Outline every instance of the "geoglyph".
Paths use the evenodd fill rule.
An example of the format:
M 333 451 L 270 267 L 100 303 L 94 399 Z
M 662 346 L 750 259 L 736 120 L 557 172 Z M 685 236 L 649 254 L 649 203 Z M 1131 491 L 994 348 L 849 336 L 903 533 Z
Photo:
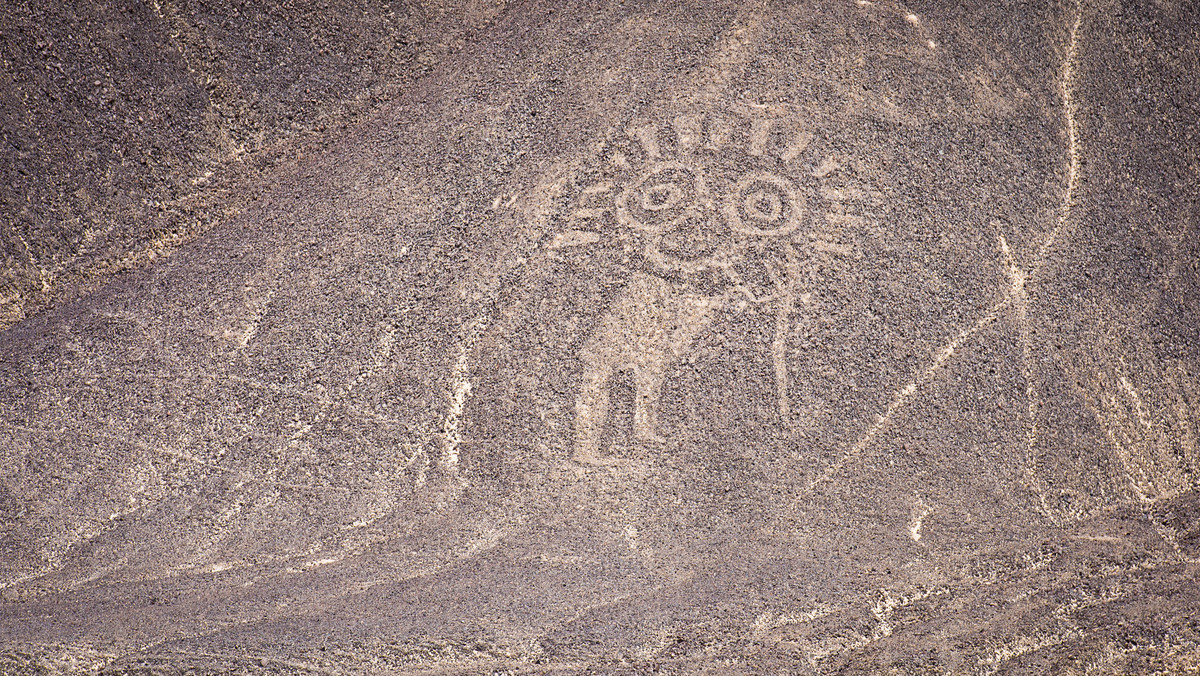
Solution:
M 818 143 L 803 119 L 778 111 L 749 108 L 730 114 L 692 114 L 675 116 L 670 125 L 634 124 L 600 148 L 594 180 L 575 195 L 566 232 L 557 235 L 555 243 L 587 245 L 606 237 L 618 237 L 632 250 L 634 263 L 624 288 L 616 295 L 578 354 L 584 369 L 575 407 L 575 460 L 587 464 L 620 463 L 601 454 L 601 434 L 609 414 L 609 385 L 616 371 L 630 370 L 635 389 L 633 436 L 640 444 L 662 441 L 655 415 L 667 369 L 684 357 L 722 309 L 753 307 L 771 317 L 774 335 L 770 345 L 779 415 L 788 421 L 794 408 L 789 391 L 788 336 L 813 289 L 820 284 L 817 273 L 819 261 L 853 256 L 851 229 L 864 225 L 875 194 L 848 165 L 851 160 Z

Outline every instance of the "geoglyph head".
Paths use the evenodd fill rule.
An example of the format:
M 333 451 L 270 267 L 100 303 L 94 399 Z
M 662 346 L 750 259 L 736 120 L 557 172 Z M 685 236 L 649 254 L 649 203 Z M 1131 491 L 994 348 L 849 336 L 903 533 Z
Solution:
M 699 166 L 676 161 L 655 163 L 616 197 L 617 218 L 621 225 L 631 228 L 648 236 L 651 255 L 687 267 L 711 265 L 732 234 L 754 237 L 786 237 L 798 229 L 805 215 L 805 201 L 791 180 L 774 174 L 758 171 L 745 174 L 736 183 L 733 191 L 721 198 L 713 195 L 709 188 L 705 170 Z
M 829 197 L 845 193 L 828 182 L 838 180 L 838 163 L 827 144 L 815 143 L 808 126 L 796 118 L 710 115 L 676 117 L 671 124 L 634 125 L 599 147 L 601 164 L 590 171 L 592 183 L 582 188 L 572 222 L 585 231 L 603 230 L 606 213 L 619 238 L 628 238 L 653 268 L 690 274 L 716 271 L 734 265 L 753 249 L 788 241 L 808 251 L 816 239 L 827 238 L 830 207 L 841 217 L 846 210 Z

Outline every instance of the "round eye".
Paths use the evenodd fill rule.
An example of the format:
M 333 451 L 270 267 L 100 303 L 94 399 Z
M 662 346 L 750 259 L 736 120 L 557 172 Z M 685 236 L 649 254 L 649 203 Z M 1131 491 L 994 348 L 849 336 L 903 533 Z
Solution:
M 671 208 L 677 205 L 682 199 L 684 192 L 680 187 L 673 183 L 661 183 L 648 187 L 643 191 L 641 203 L 642 208 L 648 211 L 659 211 Z
M 703 178 L 698 170 L 677 162 L 664 162 L 653 166 L 618 196 L 616 202 L 618 219 L 623 224 L 649 233 L 661 233 L 676 226 L 687 218 L 690 211 L 700 208 L 707 200 Z
M 773 191 L 759 189 L 747 194 L 744 198 L 742 208 L 748 218 L 758 221 L 773 223 L 779 220 L 783 212 L 783 199 Z
M 733 229 L 744 234 L 763 236 L 781 236 L 789 234 L 799 226 L 804 212 L 804 203 L 791 182 L 781 177 L 761 172 L 747 175 L 738 182 L 733 195 L 726 206 L 726 214 Z

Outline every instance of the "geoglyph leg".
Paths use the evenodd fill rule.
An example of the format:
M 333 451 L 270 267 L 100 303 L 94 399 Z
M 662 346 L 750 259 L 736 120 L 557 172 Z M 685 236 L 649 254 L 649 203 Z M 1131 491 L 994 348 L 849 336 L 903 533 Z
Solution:
M 589 464 L 607 464 L 600 456 L 600 445 L 602 432 L 608 416 L 609 402 L 608 388 L 612 373 L 612 366 L 601 363 L 594 358 L 586 361 L 579 395 L 576 404 L 576 444 L 573 459 L 578 462 Z

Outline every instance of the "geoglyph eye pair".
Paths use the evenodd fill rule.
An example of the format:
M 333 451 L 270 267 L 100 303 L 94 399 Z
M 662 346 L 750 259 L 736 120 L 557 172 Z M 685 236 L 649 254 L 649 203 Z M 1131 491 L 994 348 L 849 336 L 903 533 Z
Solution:
M 691 223 L 704 222 L 712 226 L 719 210 L 704 174 L 699 168 L 676 162 L 663 162 L 652 167 L 618 196 L 616 202 L 618 220 L 621 224 L 650 234 L 661 235 L 689 227 Z M 744 235 L 767 237 L 782 237 L 790 234 L 800 226 L 805 210 L 805 204 L 792 182 L 785 178 L 765 172 L 751 172 L 739 179 L 719 208 L 729 229 Z

